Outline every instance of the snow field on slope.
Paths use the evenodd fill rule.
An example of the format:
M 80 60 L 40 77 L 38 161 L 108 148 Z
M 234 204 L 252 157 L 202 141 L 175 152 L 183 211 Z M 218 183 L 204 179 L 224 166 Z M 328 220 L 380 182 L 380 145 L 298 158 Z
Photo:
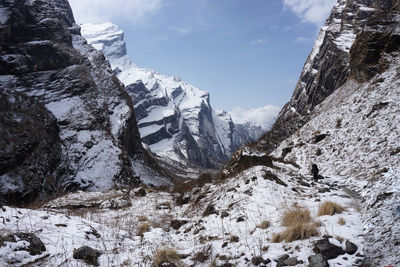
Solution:
M 332 188 L 331 192 L 319 193 L 318 188 L 325 188 L 332 181 L 328 180 L 311 188 L 297 184 L 297 168 L 289 164 L 280 163 L 274 168 L 256 166 L 220 184 L 213 185 L 208 184 L 190 193 L 192 200 L 187 204 L 180 206 L 175 204 L 174 196 L 169 193 L 148 189 L 145 197 L 136 196 L 135 192 L 110 191 L 98 193 L 78 192 L 55 200 L 38 210 L 15 209 L 6 207 L 7 211 L 0 216 L 9 218 L 10 222 L 0 225 L 0 229 L 7 232 L 21 230 L 36 233 L 48 247 L 47 253 L 51 254 L 44 262 L 69 266 L 73 264 L 79 266 L 82 262 L 72 259 L 73 249 L 87 244 L 103 252 L 99 261 L 101 267 L 127 262 L 131 265 L 150 266 L 154 255 L 159 248 L 174 248 L 178 253 L 190 255 L 181 261 L 188 265 L 207 266 L 214 260 L 219 264 L 228 262 L 246 267 L 253 256 L 261 256 L 272 260 L 271 266 L 277 266 L 273 260 L 284 254 L 289 254 L 304 262 L 302 266 L 306 266 L 313 247 L 312 241 L 319 239 L 325 234 L 354 242 L 362 252 L 363 244 L 360 235 L 362 229 L 358 212 L 352 206 L 352 200 L 341 190 Z M 319 237 L 288 243 L 270 243 L 273 234 L 283 231 L 280 219 L 286 207 L 290 207 L 295 203 L 309 209 L 315 220 L 322 222 Z M 326 200 L 332 200 L 348 208 L 344 213 L 331 216 L 316 217 L 319 204 Z M 209 247 L 212 255 L 203 263 L 193 261 L 193 255 Z M 273 172 L 289 186 L 285 187 L 264 177 L 267 172 Z M 342 255 L 349 257 L 346 262 L 342 256 L 330 261 L 331 265 L 354 262 L 356 256 Z M 189 221 L 178 230 L 169 227 L 172 219 Z M 138 227 L 147 222 L 151 225 L 150 230 L 141 237 L 137 235 Z M 219 213 L 202 217 L 203 212 L 211 203 Z M 102 235 L 99 239 L 90 234 L 88 239 L 85 232 L 89 232 L 92 226 Z M 256 227 L 266 220 L 270 221 L 271 225 L 267 230 Z M 82 205 L 86 205 L 87 209 L 62 209 Z M 345 219 L 346 225 L 339 225 L 338 221 L 341 216 Z M 223 211 L 229 212 L 225 218 L 220 217 Z M 13 217 L 18 211 L 22 212 L 23 216 Z M 60 223 L 68 225 L 64 228 L 55 226 Z M 237 242 L 231 240 L 234 235 L 238 238 Z M 18 229 L 22 224 L 25 229 Z M 227 246 L 221 246 L 227 241 Z M 239 216 L 244 220 L 238 221 Z

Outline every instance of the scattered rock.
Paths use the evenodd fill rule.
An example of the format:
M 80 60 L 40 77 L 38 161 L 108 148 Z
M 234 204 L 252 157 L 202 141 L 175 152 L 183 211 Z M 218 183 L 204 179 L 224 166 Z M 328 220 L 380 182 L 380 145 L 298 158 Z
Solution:
M 228 242 L 224 242 L 222 245 L 222 248 L 226 247 L 228 244 Z
M 145 197 L 146 195 L 147 194 L 145 189 L 141 188 L 137 191 L 136 191 L 134 195 L 140 197 Z
M 269 171 L 266 171 L 263 176 L 263 177 L 265 180 L 269 180 L 274 182 L 280 185 L 287 187 L 288 185 L 280 179 L 279 180 L 278 176 L 273 173 Z
M 357 245 L 356 245 L 353 243 L 347 240 L 345 243 L 345 249 L 346 253 L 350 254 L 351 255 L 355 254 L 358 248 Z
M 84 145 L 85 147 L 89 149 L 94 145 L 92 141 L 87 141 Z
M 221 218 L 224 218 L 229 216 L 229 213 L 227 211 L 223 211 L 221 214 Z
M 215 205 L 209 204 L 203 213 L 203 217 L 209 216 L 209 215 L 213 214 L 217 214 L 217 212 L 214 206 Z
M 96 238 L 100 238 L 101 236 L 95 228 L 94 229 L 92 226 L 90 231 L 86 231 L 85 234 L 86 234 L 86 238 L 89 239 L 89 236 L 92 235 L 96 237 Z
M 325 139 L 327 136 L 326 134 L 317 134 L 319 135 L 315 135 L 314 139 L 314 143 L 317 143 Z
M 288 258 L 282 262 L 285 264 L 282 266 L 295 266 L 299 263 L 296 257 L 290 257 Z
M 47 250 L 46 249 L 46 248 L 42 241 L 35 235 L 31 233 L 16 233 L 3 237 L 3 242 L 13 242 L 13 243 L 17 242 L 16 236 L 19 240 L 23 240 L 28 242 L 30 247 L 26 248 L 20 248 L 23 250 L 29 251 L 29 254 L 33 256 L 34 255 L 38 255 Z
M 67 227 L 67 225 L 62 223 L 60 224 L 55 224 L 56 227 Z
M 98 258 L 101 254 L 101 252 L 92 248 L 87 246 L 84 246 L 74 250 L 73 254 L 73 258 L 75 259 L 79 259 L 83 260 L 87 263 L 91 265 L 97 266 L 99 265 L 98 260 Z
M 315 254 L 317 255 L 312 255 L 308 258 L 309 262 L 309 267 L 329 267 L 328 261 L 324 258 L 322 254 Z
M 264 259 L 260 256 L 255 256 L 251 259 L 252 265 L 253 263 L 256 267 L 257 266 L 264 262 Z
M 341 247 L 335 245 L 329 242 L 329 239 L 321 239 L 323 240 L 319 240 L 314 243 L 314 249 L 316 253 L 321 254 L 323 255 L 325 259 L 333 259 L 340 255 L 344 254 L 344 252 Z
M 239 237 L 237 236 L 232 236 L 231 235 L 230 242 L 239 242 Z
M 236 222 L 240 222 L 245 221 L 245 218 L 242 216 L 241 216 L 237 218 Z
M 188 223 L 188 221 L 186 220 L 178 220 L 174 219 L 175 220 L 171 220 L 170 226 L 174 229 L 177 230 L 182 226 Z
M 286 254 L 284 255 L 283 255 L 276 259 L 274 260 L 278 263 L 277 264 L 276 266 L 278 267 L 285 266 L 285 265 L 284 261 L 288 259 L 289 257 L 290 256 Z

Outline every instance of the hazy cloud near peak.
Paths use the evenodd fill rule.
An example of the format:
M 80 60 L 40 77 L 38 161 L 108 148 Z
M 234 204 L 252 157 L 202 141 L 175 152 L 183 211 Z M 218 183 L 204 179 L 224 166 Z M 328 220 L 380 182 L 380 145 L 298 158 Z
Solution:
M 289 8 L 297 16 L 304 21 L 316 24 L 318 26 L 322 26 L 329 14 L 333 6 L 338 0 L 283 0 L 284 6 L 285 8 Z
M 144 19 L 148 14 L 158 10 L 162 5 L 164 0 L 94 0 L 96 1 L 88 0 L 69 0 L 75 19 L 77 23 L 98 23 L 106 21 L 114 21 L 117 19 L 122 19 L 130 22 L 131 23 L 137 23 Z
M 191 33 L 191 29 L 190 28 L 186 28 L 175 26 L 171 26 L 168 28 L 178 34 L 183 35 L 185 35 Z
M 281 108 L 276 106 L 270 105 L 265 105 L 267 106 L 256 108 L 251 108 L 253 109 L 246 110 L 240 107 L 235 107 L 229 112 L 232 118 L 235 123 L 244 123 L 248 122 L 252 125 L 260 125 L 264 127 L 269 126 L 274 122 Z

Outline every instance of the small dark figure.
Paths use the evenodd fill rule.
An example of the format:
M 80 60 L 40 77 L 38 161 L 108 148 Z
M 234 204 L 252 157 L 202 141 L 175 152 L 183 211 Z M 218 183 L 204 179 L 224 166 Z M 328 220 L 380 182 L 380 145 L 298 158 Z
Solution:
M 319 174 L 318 176 L 319 170 L 316 164 L 313 164 L 312 167 L 311 172 L 313 175 L 314 182 L 315 180 L 316 182 L 319 178 Z

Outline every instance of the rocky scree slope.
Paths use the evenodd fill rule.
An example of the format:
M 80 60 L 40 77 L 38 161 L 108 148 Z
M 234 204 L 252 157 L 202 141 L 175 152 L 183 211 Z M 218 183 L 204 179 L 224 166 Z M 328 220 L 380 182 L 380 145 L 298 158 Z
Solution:
M 343 85 L 350 76 L 356 72 L 350 70 L 354 64 L 350 64 L 350 49 L 357 37 L 364 33 L 365 29 L 373 25 L 382 32 L 390 36 L 391 27 L 386 27 L 386 25 L 392 25 L 396 18 L 398 1 L 392 0 L 369 1 L 365 0 L 350 1 L 344 0 L 339 0 L 333 8 L 325 24 L 321 29 L 313 48 L 304 66 L 298 82 L 296 86 L 291 99 L 282 109 L 270 131 L 266 132 L 259 140 L 257 146 L 261 149 L 270 152 L 276 148 L 280 142 L 295 132 L 310 119 L 310 115 L 315 107 L 336 90 Z M 383 39 L 374 41 L 378 43 L 386 43 Z M 365 59 L 365 64 L 369 59 Z
M 156 165 L 142 146 L 135 118 L 131 99 L 125 91 L 123 86 L 113 73 L 103 54 L 90 47 L 80 35 L 80 28 L 76 25 L 68 2 L 63 0 L 45 1 L 1 1 L 0 40 L 0 85 L 1 89 L 0 124 L 0 183 L 1 201 L 12 203 L 25 202 L 62 192 L 77 189 L 103 190 L 118 186 L 139 184 L 139 179 L 146 179 L 146 174 L 162 183 L 166 182 L 156 170 Z M 133 167 L 140 168 L 139 173 Z
M 244 144 L 255 140 L 269 127 L 268 125 L 260 126 L 245 125 L 234 123 L 227 112 L 214 110 L 210 104 L 210 96 L 208 92 L 202 91 L 174 76 L 168 76 L 160 74 L 152 70 L 137 67 L 128 57 L 124 40 L 124 33 L 117 26 L 110 23 L 82 25 L 82 33 L 89 43 L 99 50 L 104 52 L 118 78 L 125 84 L 127 91 L 132 98 L 135 107 L 135 111 L 142 140 L 159 159 L 168 164 L 170 168 L 177 167 L 185 173 L 189 170 L 188 166 L 192 166 L 192 170 L 200 168 L 217 168 L 227 161 L 233 152 Z

